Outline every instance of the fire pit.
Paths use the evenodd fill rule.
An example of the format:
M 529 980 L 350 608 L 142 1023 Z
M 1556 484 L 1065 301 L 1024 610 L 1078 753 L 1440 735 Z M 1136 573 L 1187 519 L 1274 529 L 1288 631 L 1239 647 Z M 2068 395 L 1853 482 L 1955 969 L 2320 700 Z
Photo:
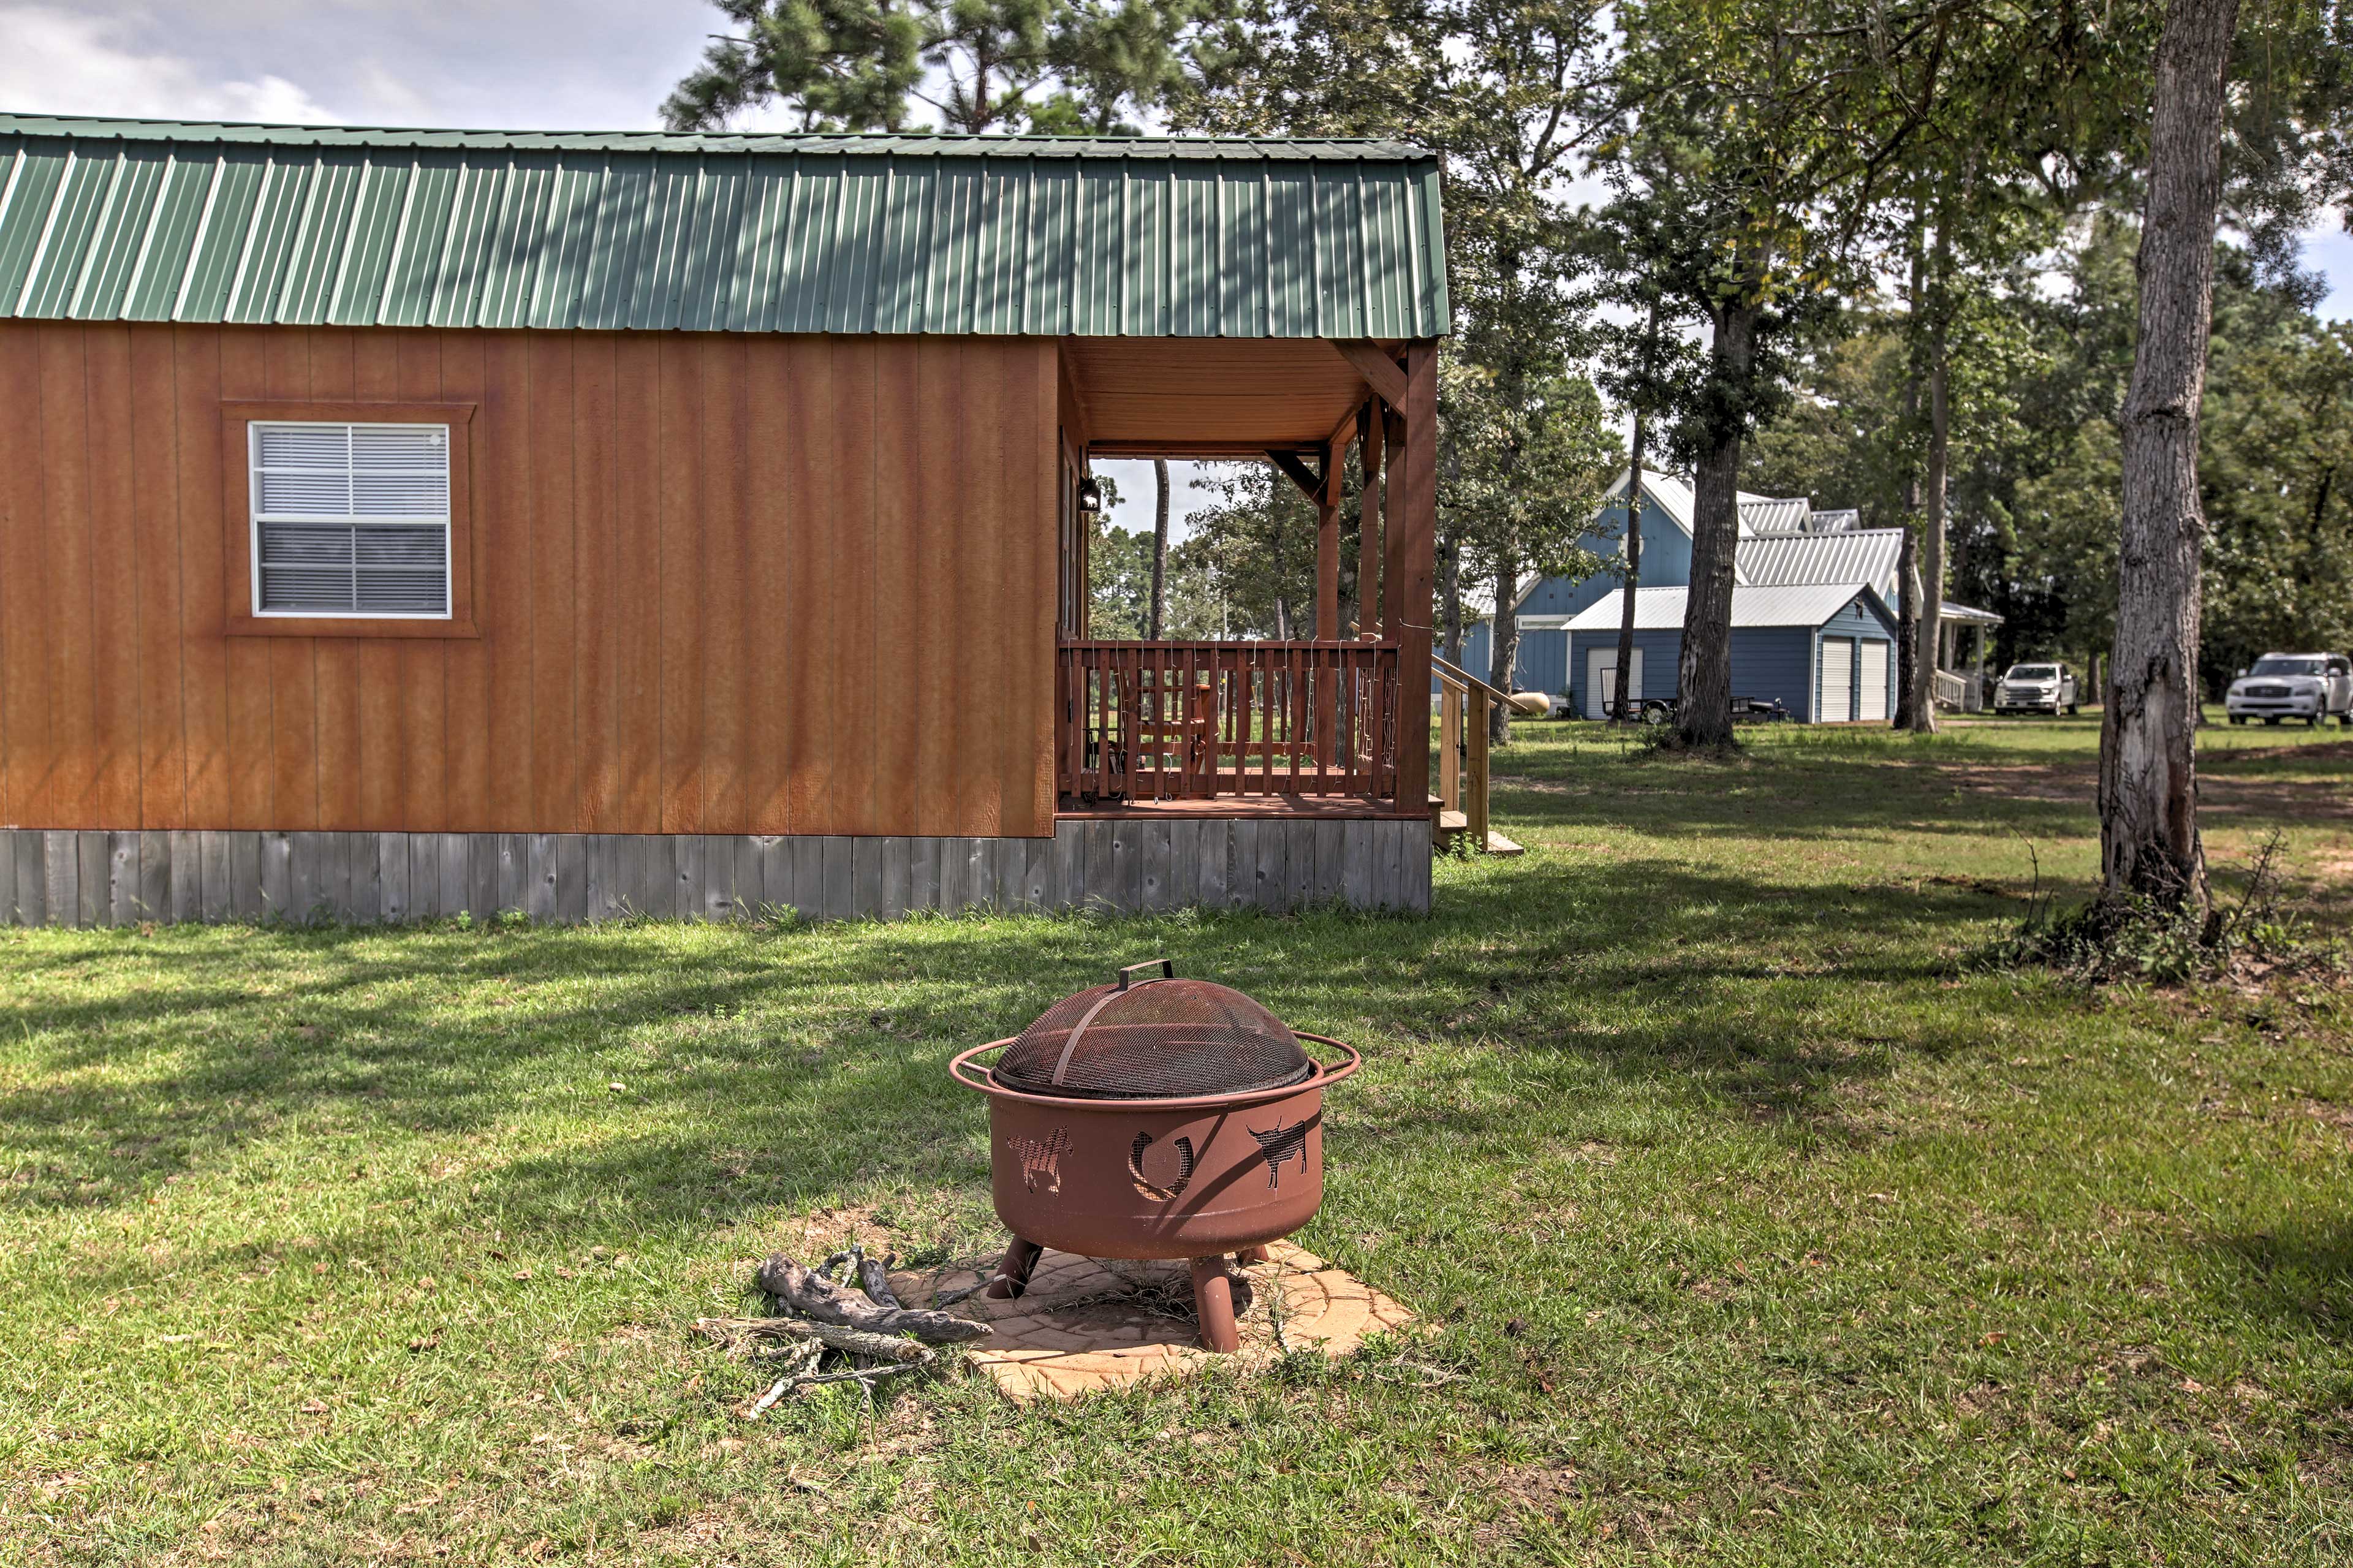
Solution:
M 954 1058 L 951 1074 L 990 1100 L 994 1207 L 1014 1235 L 989 1294 L 1018 1297 L 1045 1247 L 1099 1259 L 1189 1259 L 1204 1347 L 1220 1352 L 1239 1347 L 1228 1257 L 1259 1262 L 1266 1244 L 1294 1232 L 1317 1212 L 1323 1191 L 1321 1108 L 1324 1089 L 1357 1071 L 1360 1055 L 1341 1042 L 1293 1031 L 1260 1005 L 1229 987 L 1176 976 L 1166 960 L 1124 968 L 1116 980 L 1059 1002 L 1018 1037 L 974 1047 Z M 1345 1054 L 1346 1060 L 1328 1068 L 1307 1055 L 1303 1039 Z M 975 1058 L 1002 1050 L 993 1068 Z

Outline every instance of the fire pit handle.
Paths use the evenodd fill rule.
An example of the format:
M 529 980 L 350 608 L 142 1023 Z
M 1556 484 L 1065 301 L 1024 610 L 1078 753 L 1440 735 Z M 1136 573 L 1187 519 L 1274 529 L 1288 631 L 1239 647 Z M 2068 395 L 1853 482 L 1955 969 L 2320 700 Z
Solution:
M 950 1075 L 967 1087 L 988 1092 L 994 1091 L 996 1087 L 986 1069 L 974 1061 L 975 1058 L 987 1052 L 1000 1049 L 1014 1043 L 1012 1037 L 969 1048 L 955 1057 L 949 1065 Z
M 1301 1041 L 1311 1041 L 1345 1052 L 1347 1060 L 1336 1068 L 1326 1068 L 1320 1062 L 1316 1064 L 1320 1075 L 1318 1087 L 1332 1085 L 1354 1075 L 1362 1065 L 1362 1055 L 1356 1048 L 1335 1039 L 1302 1031 L 1294 1031 Z
M 1148 984 L 1152 982 L 1134 982 L 1130 978 L 1135 972 L 1159 966 L 1163 973 L 1157 979 L 1175 979 L 1173 962 L 1166 957 L 1121 967 L 1117 972 L 1119 992 L 1124 993 L 1136 984 Z

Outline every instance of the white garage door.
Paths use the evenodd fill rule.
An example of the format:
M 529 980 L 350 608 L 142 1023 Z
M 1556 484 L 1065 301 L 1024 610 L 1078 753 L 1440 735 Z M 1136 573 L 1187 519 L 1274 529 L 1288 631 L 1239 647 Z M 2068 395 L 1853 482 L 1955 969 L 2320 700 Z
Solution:
M 1859 645 L 1860 679 L 1856 719 L 1865 721 L 1885 721 L 1888 717 L 1888 668 L 1890 643 L 1868 639 Z
M 1852 718 L 1852 675 L 1854 639 L 1848 637 L 1824 637 L 1821 642 L 1820 699 L 1817 705 L 1817 721 L 1830 722 L 1845 721 Z
M 1614 700 L 1618 649 L 1614 647 L 1588 649 L 1586 717 L 1591 721 L 1606 718 L 1605 702 Z M 1642 694 L 1643 650 L 1638 647 L 1633 650 L 1629 682 L 1630 700 L 1639 700 Z

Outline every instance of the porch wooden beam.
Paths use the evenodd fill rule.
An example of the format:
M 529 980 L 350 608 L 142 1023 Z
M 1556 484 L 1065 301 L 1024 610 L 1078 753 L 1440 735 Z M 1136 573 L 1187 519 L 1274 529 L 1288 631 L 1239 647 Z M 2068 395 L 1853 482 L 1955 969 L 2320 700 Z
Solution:
M 1360 410 L 1359 426 L 1361 457 L 1356 591 L 1358 630 L 1385 636 L 1379 584 L 1384 554 L 1381 505 L 1386 425 L 1377 400 L 1368 400 Z
M 1265 460 L 1270 448 L 1266 437 L 1254 440 L 1202 441 L 1156 441 L 1098 440 L 1089 444 L 1088 456 L 1095 459 L 1144 459 L 1156 458 L 1196 459 Z M 1314 449 L 1315 437 L 1286 443 L 1286 450 Z
M 1317 564 L 1316 637 L 1322 640 L 1335 640 L 1340 635 L 1339 610 L 1340 489 L 1345 459 L 1345 439 L 1336 436 L 1325 443 L 1323 458 L 1324 484 L 1314 498 L 1317 507 Z M 1321 717 L 1322 733 L 1328 733 L 1332 721 L 1328 713 Z
M 1406 486 L 1406 421 L 1400 408 L 1382 409 L 1378 421 L 1385 432 L 1382 495 L 1383 532 L 1382 536 L 1381 626 L 1384 637 L 1398 638 L 1410 602 L 1401 552 L 1408 532 Z
M 1324 444 L 1345 453 L 1350 444 L 1359 437 L 1363 408 L 1361 404 L 1348 411 L 1338 422 L 1325 438 Z
M 1369 340 L 1332 340 L 1334 348 L 1364 376 L 1374 393 L 1393 407 L 1401 406 L 1408 396 L 1408 375 L 1385 351 Z
M 1400 505 L 1390 524 L 1390 569 L 1399 579 L 1400 620 L 1390 631 L 1400 640 L 1398 698 L 1398 805 L 1421 806 L 1428 795 L 1430 675 L 1434 615 L 1437 397 L 1438 349 L 1435 341 L 1419 340 L 1408 346 L 1407 362 L 1408 393 L 1401 411 L 1404 416 Z
M 1268 448 L 1263 451 L 1266 458 L 1291 479 L 1310 501 L 1320 505 L 1325 481 L 1305 463 L 1297 452 L 1280 448 Z

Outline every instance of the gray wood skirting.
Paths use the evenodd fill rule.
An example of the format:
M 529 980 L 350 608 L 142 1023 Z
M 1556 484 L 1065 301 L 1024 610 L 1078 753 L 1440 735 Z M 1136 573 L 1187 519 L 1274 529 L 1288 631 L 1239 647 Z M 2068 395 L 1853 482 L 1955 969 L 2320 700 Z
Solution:
M 1052 838 L 200 831 L 0 830 L 0 910 L 12 924 L 132 925 L 147 921 L 393 923 L 520 911 L 536 921 L 583 922 L 638 916 L 697 920 L 739 919 L 788 907 L 808 919 L 895 918 L 915 911 L 1099 910 L 1107 912 L 1151 912 L 1197 906 L 1286 910 L 1321 904 L 1427 912 L 1431 900 L 1430 825 L 1414 819 L 1064 819 Z

